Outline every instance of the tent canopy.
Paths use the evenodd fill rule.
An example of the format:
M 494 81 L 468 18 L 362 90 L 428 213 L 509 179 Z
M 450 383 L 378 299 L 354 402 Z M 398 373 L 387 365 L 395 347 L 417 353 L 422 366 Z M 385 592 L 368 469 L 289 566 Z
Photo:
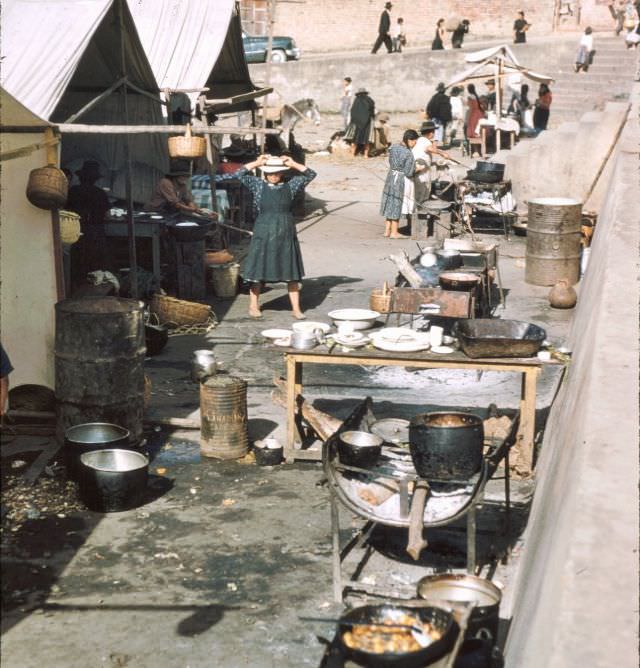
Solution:
M 523 76 L 539 83 L 552 83 L 554 78 L 536 72 L 520 65 L 513 51 L 506 44 L 498 47 L 493 47 L 476 52 L 468 54 L 465 59 L 467 63 L 474 63 L 474 65 L 451 79 L 447 84 L 447 88 L 461 84 L 482 81 L 492 78 L 497 79 L 512 78 Z
M 42 128 L 51 124 L 31 111 L 2 87 L 0 87 L 0 127 L 23 127 Z
M 3 5 L 2 40 L 2 85 L 9 93 L 37 116 L 55 123 L 65 122 L 98 96 L 113 87 L 125 74 L 129 82 L 149 95 L 127 88 L 127 118 L 129 125 L 164 123 L 157 85 L 126 3 L 122 0 L 6 0 Z M 108 178 L 103 184 L 113 188 L 125 167 L 125 138 L 117 135 L 63 135 L 62 164 L 74 170 L 86 159 L 98 160 Z M 168 162 L 166 139 L 158 135 L 140 134 L 129 138 L 131 157 L 138 166 L 134 183 L 134 200 L 145 201 L 150 196 L 153 186 L 166 169 Z M 123 90 L 117 88 L 80 117 L 82 123 L 116 125 L 126 123 Z M 117 197 L 124 197 L 124 191 L 119 187 L 113 191 Z
M 194 91 L 209 88 L 207 97 L 221 100 L 242 96 L 244 101 L 239 104 L 224 105 L 224 111 L 235 111 L 251 108 L 252 98 L 262 94 L 251 81 L 242 43 L 241 26 L 235 0 L 132 0 L 128 0 L 129 6 L 160 89 L 185 90 Z M 190 94 L 192 101 L 199 95 L 195 92 Z

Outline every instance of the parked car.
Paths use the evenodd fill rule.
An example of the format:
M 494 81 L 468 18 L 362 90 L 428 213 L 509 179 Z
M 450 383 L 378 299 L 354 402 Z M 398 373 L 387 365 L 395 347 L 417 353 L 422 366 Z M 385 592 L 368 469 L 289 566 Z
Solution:
M 243 46 L 247 63 L 266 63 L 268 44 L 268 36 L 252 36 L 243 31 L 242 36 Z M 293 38 L 284 36 L 274 36 L 272 43 L 272 54 L 271 61 L 275 63 L 281 63 L 291 60 L 296 60 L 300 58 L 300 49 L 298 49 Z

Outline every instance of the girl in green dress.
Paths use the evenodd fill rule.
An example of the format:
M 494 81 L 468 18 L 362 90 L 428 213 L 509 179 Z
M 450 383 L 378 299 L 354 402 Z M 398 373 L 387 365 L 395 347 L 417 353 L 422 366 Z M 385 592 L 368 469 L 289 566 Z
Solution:
M 288 157 L 277 158 L 263 154 L 234 173 L 216 177 L 218 181 L 233 178 L 240 180 L 252 193 L 257 216 L 249 251 L 242 272 L 243 278 L 251 283 L 250 293 L 249 316 L 260 319 L 262 315 L 259 305 L 259 296 L 264 283 L 286 282 L 293 316 L 298 319 L 305 319 L 300 307 L 300 282 L 304 275 L 302 258 L 291 211 L 294 197 L 298 191 L 315 178 L 316 172 Z M 282 177 L 290 168 L 300 173 L 284 184 Z M 266 182 L 250 173 L 258 166 L 265 175 Z

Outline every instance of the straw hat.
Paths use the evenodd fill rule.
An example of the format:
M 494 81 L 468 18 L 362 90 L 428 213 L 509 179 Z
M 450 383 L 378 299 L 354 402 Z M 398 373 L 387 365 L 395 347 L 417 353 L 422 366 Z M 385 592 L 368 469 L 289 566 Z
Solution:
M 284 163 L 282 158 L 278 157 L 270 157 L 260 168 L 262 172 L 267 174 L 271 173 L 275 173 L 287 171 L 288 167 Z

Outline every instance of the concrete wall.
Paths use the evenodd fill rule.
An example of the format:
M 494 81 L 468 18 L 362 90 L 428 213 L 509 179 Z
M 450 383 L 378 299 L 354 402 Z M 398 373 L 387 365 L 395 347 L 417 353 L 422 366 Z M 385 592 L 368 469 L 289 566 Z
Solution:
M 506 649 L 508 668 L 573 668 L 578 665 L 593 668 L 636 668 L 638 664 L 638 370 L 638 303 L 637 292 L 640 210 L 637 206 L 640 86 L 636 86 L 632 113 L 618 145 L 609 193 L 599 219 L 589 265 L 583 282 L 569 340 L 574 352 L 567 378 L 553 406 L 548 423 L 537 471 L 538 482 L 524 542 L 524 549 L 512 595 L 505 603 L 513 618 Z
M 428 49 L 390 55 L 380 54 L 373 56 L 367 53 L 342 54 L 324 58 L 303 58 L 299 61 L 272 66 L 271 83 L 285 102 L 292 102 L 304 97 L 314 98 L 323 111 L 338 112 L 342 80 L 346 76 L 350 76 L 356 89 L 363 86 L 369 90 L 379 110 L 394 112 L 414 111 L 425 107 L 439 81 L 447 81 L 470 66 L 465 61 L 465 51 L 432 52 Z M 561 36 L 550 43 L 546 40 L 523 45 L 514 46 L 514 51 L 521 64 L 552 76 L 557 72 L 559 63 L 572 63 L 575 53 L 575 36 Z M 265 81 L 266 65 L 250 65 L 250 72 L 254 82 Z M 475 46 L 473 51 L 488 45 L 484 43 Z M 479 85 L 478 89 L 481 95 L 484 88 Z
M 533 140 L 522 140 L 513 151 L 504 151 L 495 155 L 493 161 L 506 163 L 505 177 L 512 180 L 514 196 L 519 204 L 519 210 L 526 211 L 526 201 L 535 197 L 570 197 L 585 202 L 602 166 L 613 147 L 627 114 L 628 103 L 607 103 L 604 112 L 589 112 L 583 115 L 578 122 L 564 123 L 557 129 L 544 132 Z
M 391 16 L 393 27 L 398 17 L 403 17 L 409 46 L 430 45 L 435 33 L 436 23 L 441 17 L 448 21 L 465 18 L 471 22 L 471 31 L 475 36 L 490 37 L 504 36 L 507 41 L 512 41 L 512 26 L 519 10 L 525 11 L 528 20 L 532 25 L 531 34 L 544 35 L 552 31 L 555 1 L 551 0 L 540 2 L 529 0 L 492 0 L 481 2 L 474 0 L 445 0 L 435 3 L 430 0 L 394 0 Z M 338 51 L 359 48 L 370 49 L 377 36 L 379 17 L 384 5 L 384 0 L 306 0 L 300 0 L 294 3 L 278 2 L 274 34 L 293 36 L 301 50 L 326 51 Z M 255 0 L 242 0 L 243 5 L 250 4 Z
M 47 164 L 45 149 L 39 149 L 28 156 L 2 161 L 0 216 L 1 224 L 0 253 L 0 337 L 15 369 L 10 378 L 11 386 L 26 383 L 42 384 L 54 388 L 54 305 L 57 299 L 56 291 L 51 216 L 49 212 L 33 207 L 26 198 L 25 191 L 30 170 Z M 2 153 L 44 141 L 43 134 L 2 134 L 1 141 Z

